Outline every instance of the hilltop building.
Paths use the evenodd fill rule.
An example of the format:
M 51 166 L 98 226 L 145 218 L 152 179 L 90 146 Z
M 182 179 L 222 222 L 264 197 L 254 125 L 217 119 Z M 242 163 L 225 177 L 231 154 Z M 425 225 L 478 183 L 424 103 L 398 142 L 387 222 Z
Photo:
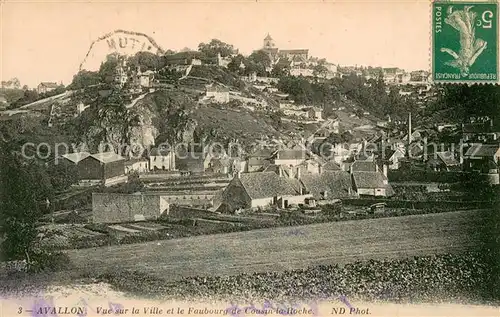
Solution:
M 56 89 L 58 86 L 59 85 L 55 82 L 41 82 L 37 87 L 37 92 L 40 94 L 46 93 Z
M 281 57 L 290 60 L 292 63 L 292 67 L 294 63 L 295 64 L 305 63 L 309 57 L 309 49 L 297 49 L 281 50 L 277 48 L 274 39 L 268 34 L 263 41 L 263 45 L 262 50 L 269 54 L 269 56 L 273 64 L 277 63 Z

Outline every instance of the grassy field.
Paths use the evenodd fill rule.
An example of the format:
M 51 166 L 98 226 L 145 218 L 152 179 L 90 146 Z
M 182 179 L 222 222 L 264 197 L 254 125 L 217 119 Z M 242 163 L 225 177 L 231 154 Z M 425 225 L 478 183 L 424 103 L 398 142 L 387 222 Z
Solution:
M 303 268 L 314 265 L 344 264 L 357 260 L 399 258 L 411 256 L 480 249 L 480 243 L 483 239 L 482 233 L 487 232 L 487 217 L 477 210 L 445 213 L 329 223 L 295 227 L 287 227 L 177 239 L 136 244 L 67 251 L 68 255 L 79 270 L 95 273 L 103 273 L 111 271 L 118 267 L 124 270 L 136 270 L 171 281 L 190 276 L 217 275 L 232 275 L 242 273 L 278 271 Z

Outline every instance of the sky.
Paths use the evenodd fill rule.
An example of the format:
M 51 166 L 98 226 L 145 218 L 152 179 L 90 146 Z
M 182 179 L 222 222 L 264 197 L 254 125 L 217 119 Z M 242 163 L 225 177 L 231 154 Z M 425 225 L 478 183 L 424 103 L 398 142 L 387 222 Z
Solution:
M 78 70 L 92 42 L 105 34 L 118 29 L 144 33 L 150 36 L 164 49 L 180 50 L 185 47 L 196 49 L 199 43 L 216 38 L 233 45 L 246 55 L 262 47 L 264 37 L 269 33 L 280 49 L 308 48 L 310 55 L 326 59 L 334 64 L 397 67 L 408 70 L 429 69 L 430 29 L 430 2 L 425 0 L 370 1 L 295 1 L 175 1 L 119 2 L 105 1 L 65 2 L 0 0 L 0 80 L 7 80 L 16 76 L 23 84 L 33 87 L 43 81 L 62 82 L 67 85 Z

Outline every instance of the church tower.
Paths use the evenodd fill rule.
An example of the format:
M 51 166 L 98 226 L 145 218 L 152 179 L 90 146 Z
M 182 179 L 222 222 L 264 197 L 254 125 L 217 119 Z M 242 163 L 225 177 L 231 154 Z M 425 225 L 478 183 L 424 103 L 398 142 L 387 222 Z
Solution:
M 271 36 L 270 37 L 269 33 L 268 33 L 264 40 L 263 45 L 264 43 L 263 48 L 266 49 L 270 49 L 275 48 L 275 43 Z

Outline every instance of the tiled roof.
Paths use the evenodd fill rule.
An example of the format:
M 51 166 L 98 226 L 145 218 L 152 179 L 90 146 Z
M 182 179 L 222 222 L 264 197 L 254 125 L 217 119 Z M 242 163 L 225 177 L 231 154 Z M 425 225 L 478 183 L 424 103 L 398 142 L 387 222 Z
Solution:
M 77 163 L 91 155 L 87 152 L 77 152 L 75 153 L 71 153 L 62 155 L 62 157 L 66 158 L 68 160 L 74 162 L 72 163 Z
M 265 149 L 258 149 L 254 152 L 249 155 L 249 157 L 256 157 L 267 158 L 271 157 L 271 156 L 275 150 L 271 149 L 267 149 L 263 148 Z
M 262 166 L 266 167 L 271 164 L 270 163 L 269 161 L 264 159 L 251 157 L 251 158 L 248 159 L 248 166 Z
M 329 170 L 330 171 L 340 171 L 341 169 L 339 164 L 338 164 L 334 161 L 330 161 L 326 163 L 321 168 L 325 171 Z
M 102 153 L 98 153 L 90 155 L 90 156 L 103 163 L 109 163 L 122 160 L 125 160 L 122 156 L 117 154 L 113 152 L 104 152 Z
M 443 152 L 435 152 L 435 155 L 441 159 L 446 166 L 451 166 L 458 165 L 460 164 L 458 160 L 455 157 L 454 153 L 450 151 L 447 151 Z
M 467 157 L 490 157 L 495 155 L 499 149 L 500 147 L 499 145 L 481 144 L 473 144 L 467 151 L 465 155 Z
M 277 152 L 275 156 L 275 159 L 303 159 L 305 160 L 308 156 L 307 157 L 307 152 L 303 150 L 281 150 Z
M 353 176 L 354 182 L 357 188 L 371 188 L 369 189 L 378 188 L 384 188 L 388 185 L 384 184 L 384 180 L 386 180 L 385 176 L 381 173 L 377 172 L 353 172 Z
M 349 173 L 342 171 L 325 171 L 325 172 L 318 174 L 305 173 L 301 176 L 301 180 L 307 190 L 312 194 L 314 198 L 319 199 L 323 198 L 323 194 L 326 190 L 327 194 L 327 198 L 341 198 L 349 196 L 349 189 L 352 188 L 352 185 Z
M 287 178 L 279 177 L 275 172 L 256 172 L 254 173 L 242 173 L 240 176 L 240 180 L 250 198 L 252 199 L 267 198 L 278 196 L 296 195 L 297 193 L 291 185 L 286 179 Z
M 351 167 L 353 172 L 375 172 L 377 171 L 377 167 L 375 162 L 373 161 L 355 161 L 352 165 Z

